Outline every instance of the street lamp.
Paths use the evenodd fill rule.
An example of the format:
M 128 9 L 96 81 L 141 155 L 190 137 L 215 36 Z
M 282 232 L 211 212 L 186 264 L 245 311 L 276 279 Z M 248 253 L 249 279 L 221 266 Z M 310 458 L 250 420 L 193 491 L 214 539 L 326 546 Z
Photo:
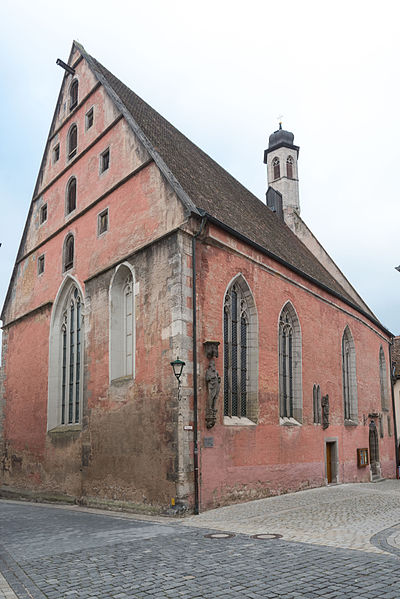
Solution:
M 180 378 L 182 374 L 183 369 L 185 365 L 185 361 L 180 360 L 178 356 L 177 359 L 171 362 L 170 361 L 171 366 L 173 369 L 174 374 L 178 381 L 178 386 L 180 386 Z

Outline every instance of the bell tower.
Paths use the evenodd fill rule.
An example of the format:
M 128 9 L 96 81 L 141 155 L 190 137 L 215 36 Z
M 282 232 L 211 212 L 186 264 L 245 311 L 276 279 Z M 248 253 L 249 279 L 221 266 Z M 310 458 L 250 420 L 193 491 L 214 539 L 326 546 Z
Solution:
M 294 134 L 281 128 L 283 124 L 279 123 L 279 129 L 270 135 L 268 148 L 264 153 L 264 163 L 267 164 L 267 173 L 268 187 L 273 189 L 281 194 L 282 198 L 282 208 L 285 221 L 290 220 L 291 214 L 295 211 L 299 216 L 300 212 L 298 170 L 298 161 L 299 147 L 293 144 L 294 138 Z

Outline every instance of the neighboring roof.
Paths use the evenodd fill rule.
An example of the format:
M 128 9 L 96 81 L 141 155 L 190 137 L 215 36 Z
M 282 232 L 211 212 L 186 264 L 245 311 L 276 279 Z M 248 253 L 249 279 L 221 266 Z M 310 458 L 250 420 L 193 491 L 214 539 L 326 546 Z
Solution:
M 400 336 L 398 336 L 393 338 L 392 355 L 392 374 L 396 379 L 400 377 Z

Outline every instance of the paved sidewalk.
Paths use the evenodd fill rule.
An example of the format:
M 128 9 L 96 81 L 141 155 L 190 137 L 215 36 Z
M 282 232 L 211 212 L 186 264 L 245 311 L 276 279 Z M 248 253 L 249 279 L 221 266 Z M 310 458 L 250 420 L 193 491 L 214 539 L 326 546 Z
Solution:
M 379 483 L 365 483 L 337 485 L 293 493 L 211 510 L 185 519 L 183 524 L 189 526 L 206 527 L 243 534 L 274 533 L 281 534 L 287 540 L 351 549 L 373 553 L 382 553 L 382 549 L 375 546 L 370 542 L 371 537 L 381 531 L 400 523 L 400 480 L 386 480 Z M 390 537 L 389 544 L 400 549 L 400 529 L 395 529 Z
M 346 485 L 313 490 L 219 509 L 184 519 L 164 519 L 84 509 L 79 507 L 46 505 L 0 500 L 0 599 L 400 599 L 400 481 L 387 481 L 372 485 Z M 235 531 L 224 538 L 210 538 L 209 534 L 216 530 Z M 252 533 L 281 533 L 283 537 L 251 538 Z

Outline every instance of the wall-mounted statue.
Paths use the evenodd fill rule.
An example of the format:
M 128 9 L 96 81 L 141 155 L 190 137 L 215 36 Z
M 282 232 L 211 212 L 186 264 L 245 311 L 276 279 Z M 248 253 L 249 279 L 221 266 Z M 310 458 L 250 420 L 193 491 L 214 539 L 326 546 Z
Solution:
M 218 350 L 219 342 L 213 341 L 206 341 L 204 344 L 206 355 L 210 361 L 205 376 L 207 388 L 206 425 L 208 429 L 212 428 L 216 422 L 217 410 L 217 402 L 221 383 L 221 379 L 216 369 L 214 357 L 218 357 Z
M 322 428 L 325 429 L 329 427 L 329 396 L 327 393 L 326 395 L 322 397 L 321 403 L 322 411 Z

